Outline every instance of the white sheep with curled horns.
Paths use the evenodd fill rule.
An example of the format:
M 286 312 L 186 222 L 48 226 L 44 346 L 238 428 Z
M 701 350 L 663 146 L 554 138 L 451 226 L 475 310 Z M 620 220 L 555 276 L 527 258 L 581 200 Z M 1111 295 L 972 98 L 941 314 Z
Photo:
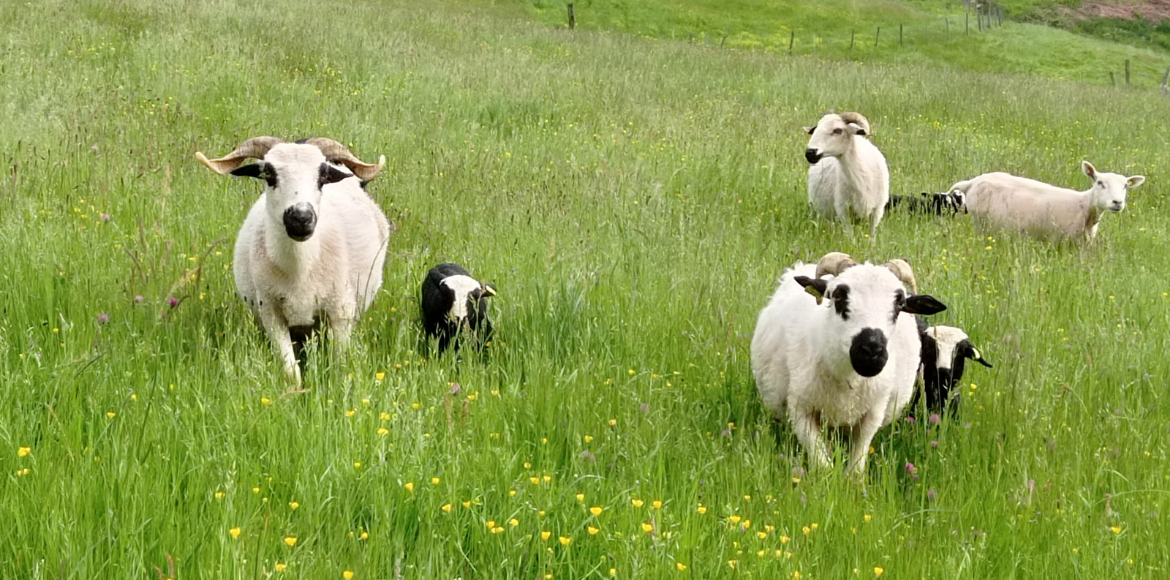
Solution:
M 234 270 L 237 289 L 279 354 L 288 383 L 300 387 L 301 375 L 294 348 L 327 319 L 335 353 L 344 356 L 356 318 L 369 308 L 382 283 L 382 269 L 392 229 L 385 216 L 363 187 L 379 173 L 386 160 L 383 155 L 377 164 L 364 163 L 351 154 L 345 146 L 329 138 L 315 138 L 289 144 L 275 137 L 257 137 L 247 140 L 224 158 L 209 159 L 198 151 L 195 158 L 218 174 L 252 177 L 264 180 L 267 187 L 248 213 L 239 233 L 234 250 Z M 259 159 L 257 163 L 242 165 L 249 158 Z
M 868 449 L 878 429 L 891 423 L 909 403 L 914 391 L 920 359 L 921 341 L 913 314 L 930 315 L 946 309 L 945 305 L 929 295 L 913 294 L 913 273 L 906 261 L 894 260 L 885 265 L 858 264 L 847 255 L 835 252 L 824 256 L 817 265 L 797 263 L 783 274 L 779 287 L 759 317 L 751 345 L 751 361 L 758 391 L 775 418 L 789 420 L 797 438 L 808 453 L 812 468 L 828 468 L 832 460 L 824 433 L 827 428 L 844 428 L 852 442 L 847 471 L 858 481 L 863 477 Z

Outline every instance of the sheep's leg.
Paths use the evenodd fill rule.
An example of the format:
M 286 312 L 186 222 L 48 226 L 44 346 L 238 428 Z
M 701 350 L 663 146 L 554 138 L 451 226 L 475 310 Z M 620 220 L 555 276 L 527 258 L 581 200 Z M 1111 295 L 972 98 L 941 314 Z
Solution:
M 294 387 L 299 387 L 301 383 L 301 374 L 297 362 L 289 330 L 285 319 L 270 303 L 261 302 L 257 314 L 270 341 L 277 351 L 282 361 L 287 381 Z
M 338 312 L 329 314 L 330 337 L 335 357 L 339 360 L 343 360 L 348 352 L 350 338 L 354 324 L 352 317 L 347 309 L 342 309 Z
M 792 413 L 792 422 L 794 431 L 799 441 L 809 454 L 810 465 L 811 469 L 828 469 L 831 465 L 830 456 L 828 446 L 822 435 L 821 427 L 817 411 L 797 412 Z
M 883 415 L 879 410 L 871 410 L 864 415 L 858 423 L 851 430 L 851 450 L 849 464 L 847 469 L 852 478 L 859 482 L 863 480 L 867 457 L 872 440 L 881 426 Z
M 878 226 L 884 215 L 884 205 L 880 205 L 869 215 L 871 241 L 876 243 L 876 234 Z

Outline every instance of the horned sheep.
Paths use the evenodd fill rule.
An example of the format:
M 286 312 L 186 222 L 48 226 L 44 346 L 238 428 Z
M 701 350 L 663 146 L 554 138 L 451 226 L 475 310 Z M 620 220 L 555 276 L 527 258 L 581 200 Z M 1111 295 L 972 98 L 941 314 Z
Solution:
M 951 189 L 966 194 L 966 207 L 974 218 L 1006 228 L 1022 231 L 1041 238 L 1080 238 L 1090 243 L 1096 236 L 1100 219 L 1105 212 L 1119 213 L 1125 209 L 1128 190 L 1139 186 L 1146 179 L 1140 175 L 1127 177 L 1116 173 L 1098 172 L 1090 162 L 1082 161 L 1082 170 L 1093 182 L 1093 187 L 1083 192 L 1054 186 L 1038 181 L 1000 172 L 981 175 L 973 179 L 956 183 Z
M 386 161 L 383 155 L 375 165 L 362 162 L 343 145 L 329 138 L 313 138 L 290 144 L 273 137 L 253 137 L 224 157 L 210 160 L 199 151 L 195 158 L 216 173 L 264 179 L 266 187 L 245 218 L 234 248 L 234 273 L 238 292 L 279 353 L 287 380 L 298 387 L 302 381 L 294 344 L 299 346 L 326 318 L 336 354 L 344 355 L 355 320 L 370 306 L 382 283 L 382 271 L 391 228 L 383 212 L 365 191 L 364 186 L 378 174 Z M 259 159 L 257 163 L 243 165 L 248 158 Z
M 805 156 L 810 165 L 808 173 L 808 200 L 815 212 L 826 217 L 836 217 L 839 221 L 849 223 L 860 221 L 868 222 L 871 236 L 875 235 L 889 199 L 889 172 L 885 157 L 869 140 L 870 124 L 864 116 L 854 111 L 838 114 L 830 113 L 823 116 L 815 127 L 805 128 L 811 137 L 806 147 Z
M 863 476 L 868 448 L 879 428 L 891 424 L 912 398 L 919 366 L 921 342 L 913 314 L 928 315 L 945 310 L 946 306 L 931 296 L 914 294 L 909 289 L 913 284 L 909 265 L 899 259 L 886 266 L 859 264 L 843 253 L 830 253 L 816 265 L 797 263 L 782 276 L 779 287 L 759 317 L 751 345 L 751 360 L 758 391 L 775 418 L 789 420 L 813 467 L 822 468 L 831 465 L 824 430 L 842 427 L 851 437 L 848 471 L 856 478 Z

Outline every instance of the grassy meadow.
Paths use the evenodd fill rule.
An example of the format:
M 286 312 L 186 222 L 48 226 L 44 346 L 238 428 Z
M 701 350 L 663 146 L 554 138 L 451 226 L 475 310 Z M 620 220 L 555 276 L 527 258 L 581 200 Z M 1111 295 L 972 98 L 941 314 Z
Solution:
M 0 522 L 0 578 L 988 578 L 1164 578 L 1168 572 L 1170 316 L 1167 142 L 1170 102 L 1156 94 L 1033 78 L 891 64 L 865 64 L 551 27 L 516 3 L 410 0 L 395 2 L 48 0 L 5 10 L 0 80 Z M 792 432 L 762 411 L 749 369 L 749 341 L 757 316 L 786 265 L 834 250 L 873 260 L 909 258 L 922 288 L 950 305 L 934 321 L 964 327 L 995 368 L 967 367 L 962 416 L 935 426 L 902 421 L 878 434 L 863 490 L 840 471 L 809 475 Z M 192 154 L 224 155 L 245 138 L 262 135 L 336 137 L 366 161 L 386 154 L 388 166 L 368 189 L 400 229 L 391 240 L 382 292 L 358 327 L 350 359 L 335 365 L 323 351 L 309 354 L 305 394 L 287 396 L 277 359 L 233 290 L 231 247 L 260 184 L 211 174 Z M 975 174 L 1000 169 L 1082 189 L 1081 158 L 1104 170 L 1147 176 L 1123 214 L 1105 216 L 1095 245 L 1049 244 L 951 219 L 891 214 L 874 241 L 808 214 L 802 130 L 829 108 L 864 111 L 890 164 L 892 192 L 938 191 Z M 445 259 L 460 262 L 501 291 L 492 308 L 497 338 L 487 357 L 428 357 L 421 348 L 416 295 L 426 269 Z

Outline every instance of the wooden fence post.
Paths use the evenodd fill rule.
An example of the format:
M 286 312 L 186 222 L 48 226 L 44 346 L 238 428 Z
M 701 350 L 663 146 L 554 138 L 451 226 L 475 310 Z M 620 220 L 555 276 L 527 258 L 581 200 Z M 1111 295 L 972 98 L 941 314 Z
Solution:
M 1161 89 L 1164 95 L 1170 94 L 1170 76 L 1170 67 L 1167 68 L 1164 74 Z
M 903 25 L 901 22 L 899 25 L 899 47 L 903 46 Z
M 969 13 L 968 11 L 965 15 L 965 35 L 969 35 L 970 30 L 969 23 Z
M 854 46 L 855 40 L 855 30 L 851 30 L 851 35 L 850 50 L 852 50 Z
M 1115 77 L 1113 72 L 1111 70 L 1109 73 L 1111 84 L 1111 86 L 1116 87 Z
M 878 26 L 875 35 L 875 42 L 874 46 L 877 47 L 880 39 L 880 26 Z
M 795 31 L 793 30 L 791 31 L 790 32 L 790 41 L 788 49 L 788 52 L 791 54 L 793 50 L 795 37 Z
M 1130 60 L 1126 58 L 1125 65 L 1125 82 L 1127 87 L 1131 86 L 1130 85 Z
M 568 16 L 568 24 L 570 30 L 575 29 L 575 21 L 574 4 L 570 2 L 567 6 Z

